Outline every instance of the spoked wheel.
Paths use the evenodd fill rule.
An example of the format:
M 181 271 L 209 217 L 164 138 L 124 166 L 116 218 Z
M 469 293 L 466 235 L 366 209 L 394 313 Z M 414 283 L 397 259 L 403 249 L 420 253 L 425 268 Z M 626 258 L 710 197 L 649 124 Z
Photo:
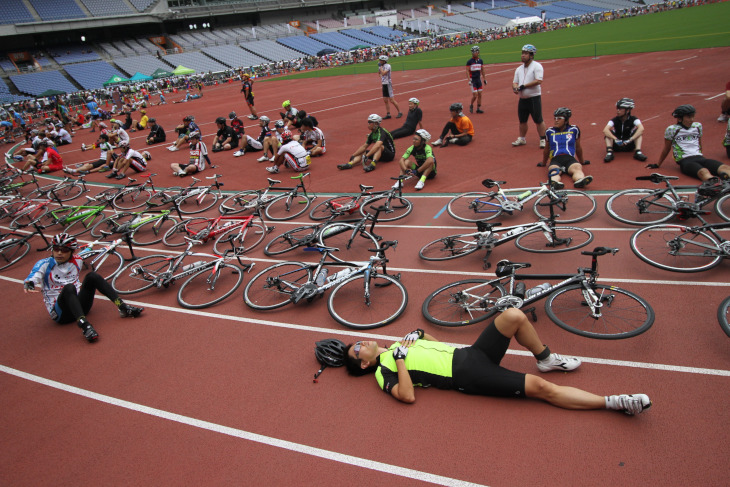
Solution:
M 305 212 L 309 207 L 314 197 L 301 194 L 293 195 L 286 193 L 271 200 L 266 206 L 265 213 L 268 218 L 275 221 L 281 221 L 293 219 Z
M 555 191 L 556 196 L 567 198 L 567 201 L 557 203 L 553 204 L 553 211 L 556 216 L 555 221 L 559 223 L 574 223 L 585 219 L 592 215 L 596 210 L 597 205 L 595 199 L 588 194 L 580 191 L 572 190 Z M 545 219 L 550 218 L 551 194 L 544 194 L 535 201 L 533 208 L 536 215 Z
M 36 212 L 34 211 L 25 213 L 17 216 L 10 222 L 9 227 L 12 229 L 17 229 L 25 227 L 30 225 L 41 220 L 45 216 L 49 213 L 48 208 L 44 208 L 41 212 Z
M 332 216 L 332 210 L 347 210 L 345 217 L 357 212 L 359 209 L 358 198 L 354 196 L 335 196 L 324 201 L 314 206 L 310 211 L 309 215 L 311 219 L 316 221 L 325 220 Z
M 96 272 L 106 280 L 110 279 L 124 266 L 124 258 L 120 253 L 115 250 L 110 252 L 98 251 L 93 251 L 87 254 L 80 254 L 84 267 L 88 268 L 88 270 Z
M 726 221 L 730 221 L 730 193 L 718 199 L 715 204 L 715 211 L 720 217 Z
M 724 332 L 730 337 L 730 326 L 729 322 L 730 316 L 730 297 L 723 300 L 718 310 L 718 320 L 721 327 Z
M 354 224 L 342 223 L 331 223 L 320 230 L 318 237 L 318 241 L 320 245 L 340 249 L 329 253 L 334 260 L 341 262 L 361 262 L 368 261 L 370 256 L 376 255 L 369 249 L 379 249 L 378 240 L 372 235 L 366 231 L 360 230 L 353 234 L 356 226 Z
M 119 226 L 136 218 L 136 215 L 128 212 L 124 212 L 111 215 L 103 219 L 91 228 L 91 236 L 98 239 L 103 237 L 102 231 L 112 232 L 113 233 L 117 230 Z
M 679 225 L 664 224 L 647 227 L 639 230 L 631 238 L 631 248 L 640 259 L 658 268 L 676 272 L 698 272 L 708 270 L 718 265 L 721 261 L 724 255 L 728 255 L 728 243 L 719 244 L 711 235 L 701 230 Z
M 389 275 L 379 274 L 370 277 L 368 295 L 365 295 L 365 288 L 366 280 L 364 274 L 359 274 L 337 285 L 329 295 L 328 304 L 328 309 L 333 318 L 340 323 L 351 328 L 360 329 L 369 329 L 387 325 L 399 317 L 405 309 L 408 301 L 407 292 L 399 280 Z
M 141 225 L 132 233 L 131 237 L 134 244 L 142 246 L 155 244 L 161 242 L 168 231 L 169 231 L 177 224 L 177 220 L 173 217 L 167 216 L 147 222 Z
M 586 229 L 574 227 L 554 227 L 551 232 L 545 233 L 543 229 L 537 228 L 527 232 L 518 237 L 515 243 L 518 248 L 525 251 L 540 253 L 553 253 L 564 252 L 581 248 L 589 244 L 594 238 L 592 233 Z
M 367 200 L 360 205 L 360 212 L 363 217 L 369 214 L 374 216 L 377 212 L 376 208 L 384 206 L 386 208 L 378 214 L 378 221 L 382 222 L 393 221 L 403 218 L 411 213 L 413 208 L 412 203 L 404 197 L 395 197 L 391 198 L 387 196 L 378 196 Z
M 458 220 L 466 222 L 473 222 L 490 220 L 499 216 L 503 213 L 501 199 L 489 193 L 481 192 L 470 192 L 455 197 L 448 202 L 447 209 L 449 215 Z
M 167 231 L 163 238 L 163 243 L 167 246 L 174 247 L 186 245 L 188 243 L 184 238 L 195 238 L 199 233 L 207 228 L 209 220 L 203 217 L 196 217 L 178 223 Z
M 152 192 L 146 189 L 136 188 L 132 188 L 116 195 L 112 201 L 114 207 L 122 211 L 130 210 L 142 207 L 149 201 L 152 195 Z
M 236 265 L 225 263 L 217 268 L 204 269 L 190 277 L 180 288 L 178 294 L 178 302 L 183 307 L 191 309 L 199 309 L 208 307 L 223 301 L 238 289 L 243 280 L 242 270 Z
M 249 307 L 259 310 L 269 310 L 278 308 L 289 304 L 292 294 L 310 281 L 312 272 L 305 264 L 297 262 L 286 262 L 275 265 L 263 270 L 248 282 L 244 291 L 244 301 Z
M 270 256 L 283 254 L 301 246 L 306 242 L 310 242 L 310 244 L 314 242 L 313 234 L 319 227 L 316 225 L 309 225 L 290 230 L 276 237 L 267 244 L 264 250 L 265 255 Z
M 468 255 L 476 251 L 480 248 L 478 244 L 478 236 L 468 235 L 455 235 L 444 237 L 427 244 L 419 250 L 419 255 L 422 259 L 432 261 L 438 261 L 454 259 Z
M 63 202 L 70 201 L 78 197 L 82 194 L 83 190 L 82 185 L 73 183 L 71 184 L 66 184 L 59 188 L 54 190 L 55 195 L 58 200 Z
M 21 239 L 16 239 L 15 241 L 9 242 L 5 241 L 0 244 L 0 271 L 8 268 L 20 260 L 27 255 L 31 247 L 28 242 Z
M 225 215 L 240 214 L 244 216 L 252 214 L 257 207 L 260 199 L 260 194 L 258 191 L 250 190 L 232 195 L 222 201 L 219 207 L 220 212 Z
M 135 260 L 120 270 L 112 279 L 112 287 L 120 294 L 133 294 L 151 288 L 154 284 L 154 279 L 159 276 L 169 268 L 170 257 L 163 255 L 151 255 Z
M 266 235 L 268 230 L 265 224 L 261 218 L 256 215 L 247 225 L 235 227 L 220 235 L 216 240 L 214 244 L 214 250 L 218 255 L 222 255 L 227 250 L 235 248 L 238 254 L 248 252 L 262 242 Z
M 612 195 L 606 202 L 607 213 L 613 218 L 621 222 L 634 225 L 647 225 L 665 222 L 671 219 L 675 214 L 675 202 L 664 193 L 646 189 L 630 189 Z
M 182 214 L 191 214 L 200 213 L 207 210 L 215 205 L 218 201 L 218 194 L 211 191 L 210 191 L 199 194 L 191 194 L 178 200 L 178 206 Z
M 484 279 L 471 279 L 451 283 L 435 291 L 427 297 L 422 306 L 422 314 L 431 322 L 438 325 L 452 327 L 468 325 L 482 321 L 494 315 L 498 311 L 495 307 L 496 301 L 505 294 L 505 290 L 500 283 L 492 283 Z
M 652 307 L 642 298 L 630 292 L 614 286 L 595 284 L 591 287 L 601 306 L 597 310 L 597 316 L 593 315 L 587 300 L 588 292 L 584 289 L 582 284 L 576 284 L 559 290 L 551 294 L 547 299 L 545 305 L 546 312 L 550 319 L 563 329 L 581 336 L 600 339 L 620 339 L 633 337 L 643 333 L 651 327 L 654 321 L 654 313 Z

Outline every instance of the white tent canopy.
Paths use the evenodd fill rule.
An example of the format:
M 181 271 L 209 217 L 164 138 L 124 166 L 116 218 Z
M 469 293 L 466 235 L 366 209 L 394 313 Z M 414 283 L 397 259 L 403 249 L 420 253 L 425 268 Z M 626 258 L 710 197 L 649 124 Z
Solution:
M 505 24 L 505 27 L 512 27 L 526 24 L 539 23 L 543 22 L 541 18 L 537 16 L 529 16 L 531 17 L 518 18 L 510 20 Z

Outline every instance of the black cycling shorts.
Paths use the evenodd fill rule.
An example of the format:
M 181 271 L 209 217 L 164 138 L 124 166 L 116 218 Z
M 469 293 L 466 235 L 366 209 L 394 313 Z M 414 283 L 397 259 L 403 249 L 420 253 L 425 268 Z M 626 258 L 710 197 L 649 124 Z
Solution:
M 528 117 L 531 116 L 534 123 L 538 124 L 543 122 L 543 119 L 541 105 L 541 96 L 537 96 L 528 98 L 520 98 L 518 105 L 518 118 L 520 123 L 525 123 L 528 121 Z
M 718 176 L 718 170 L 722 164 L 721 162 L 714 160 L 705 158 L 704 156 L 691 156 L 680 160 L 678 163 L 683 174 L 696 178 L 698 177 L 698 172 L 703 168 L 708 169 L 713 176 Z
M 567 173 L 570 166 L 574 164 L 580 164 L 575 157 L 571 156 L 567 154 L 563 154 L 554 157 L 549 161 L 548 166 L 557 166 L 561 168 L 563 172 Z

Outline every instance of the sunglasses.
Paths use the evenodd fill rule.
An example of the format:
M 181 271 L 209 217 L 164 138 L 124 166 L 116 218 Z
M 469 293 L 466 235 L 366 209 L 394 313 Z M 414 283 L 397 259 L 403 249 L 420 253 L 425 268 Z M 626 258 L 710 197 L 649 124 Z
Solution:
M 359 341 L 354 344 L 353 349 L 355 355 L 359 360 L 359 354 L 362 344 L 363 343 Z
M 53 249 L 53 251 L 64 252 L 71 252 L 72 249 L 68 248 L 70 247 L 62 246 L 55 246 L 54 244 Z
M 555 120 L 565 120 L 565 118 L 563 117 L 555 117 Z

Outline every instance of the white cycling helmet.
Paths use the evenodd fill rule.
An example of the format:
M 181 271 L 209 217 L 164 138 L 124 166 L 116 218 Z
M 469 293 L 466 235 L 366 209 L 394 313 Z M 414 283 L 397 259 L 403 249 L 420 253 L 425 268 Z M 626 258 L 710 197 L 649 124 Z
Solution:
M 260 117 L 259 116 L 259 121 L 260 120 L 266 124 L 268 124 L 270 122 L 270 118 L 264 115 Z
M 415 133 L 421 137 L 424 141 L 428 142 L 431 138 L 431 137 L 430 133 L 423 129 L 420 129 L 415 132 Z
M 523 46 L 521 50 L 523 52 L 528 52 L 534 54 L 537 52 L 537 48 L 533 45 L 531 44 L 527 44 Z
M 420 105 L 420 100 L 417 98 L 413 97 L 408 100 L 408 101 L 418 105 L 419 103 Z
M 382 117 L 376 114 L 372 114 L 368 116 L 368 122 L 378 123 L 378 124 L 382 122 Z
M 385 55 L 381 55 L 380 57 L 379 55 L 379 60 L 385 62 L 387 62 L 389 58 L 389 57 Z

